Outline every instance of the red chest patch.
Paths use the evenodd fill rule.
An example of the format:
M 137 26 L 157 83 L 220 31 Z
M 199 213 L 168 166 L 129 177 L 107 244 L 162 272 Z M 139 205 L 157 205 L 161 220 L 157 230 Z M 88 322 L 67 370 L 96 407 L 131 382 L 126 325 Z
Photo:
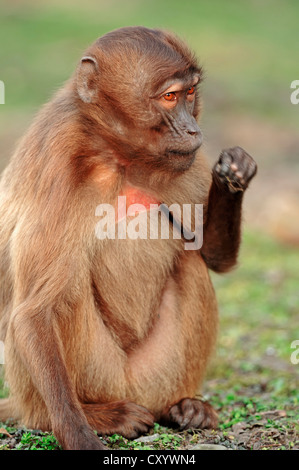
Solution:
M 122 195 L 126 196 L 127 206 L 127 207 L 131 205 L 135 204 L 143 206 L 148 210 L 150 209 L 150 205 L 153 204 L 159 204 L 159 201 L 153 196 L 143 191 L 136 188 L 128 187 Z
M 116 215 L 117 221 L 119 221 L 126 216 L 135 216 L 137 212 L 142 212 L 147 211 L 151 209 L 151 205 L 160 205 L 160 202 L 153 196 L 139 189 L 127 186 L 125 190 L 121 192 L 118 198 L 118 201 Z

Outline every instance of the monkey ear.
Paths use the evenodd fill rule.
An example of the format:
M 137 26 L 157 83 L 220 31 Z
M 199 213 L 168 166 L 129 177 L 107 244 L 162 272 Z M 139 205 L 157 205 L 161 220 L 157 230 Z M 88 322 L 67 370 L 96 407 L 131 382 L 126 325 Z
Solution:
M 77 73 L 77 89 L 79 96 L 83 102 L 87 103 L 91 103 L 96 102 L 97 98 L 98 73 L 99 69 L 97 62 L 95 58 L 91 56 L 84 56 L 81 60 Z

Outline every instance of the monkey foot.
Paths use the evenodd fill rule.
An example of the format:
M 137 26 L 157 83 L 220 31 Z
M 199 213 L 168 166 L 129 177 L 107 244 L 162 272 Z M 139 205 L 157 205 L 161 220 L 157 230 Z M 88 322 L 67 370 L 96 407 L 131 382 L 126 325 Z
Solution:
M 94 429 L 101 435 L 110 435 L 116 433 L 121 435 L 129 439 L 133 439 L 137 437 L 141 434 L 147 433 L 154 424 L 154 416 L 145 408 L 132 402 L 126 401 L 120 401 L 118 402 L 100 404 L 83 404 L 82 407 L 90 425 Z
M 217 427 L 218 421 L 217 413 L 209 403 L 194 398 L 185 398 L 167 408 L 163 413 L 161 419 L 161 424 L 173 427 L 177 427 L 181 430 L 192 428 L 195 429 L 203 429 L 205 428 L 212 429 Z
M 241 147 L 235 147 L 225 150 L 223 150 L 218 161 L 214 167 L 213 173 L 220 182 L 227 185 L 227 186 L 232 193 L 240 191 L 244 191 L 247 187 L 250 181 L 256 173 L 257 169 L 257 165 L 251 156 L 244 151 Z

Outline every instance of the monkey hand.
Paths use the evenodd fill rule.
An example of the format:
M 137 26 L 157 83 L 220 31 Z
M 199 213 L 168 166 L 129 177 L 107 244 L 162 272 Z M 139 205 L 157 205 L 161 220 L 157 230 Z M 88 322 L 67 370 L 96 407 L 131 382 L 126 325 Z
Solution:
M 242 192 L 247 188 L 250 181 L 253 178 L 257 171 L 257 166 L 253 158 L 240 147 L 234 147 L 222 151 L 218 160 L 213 169 L 213 178 L 219 183 L 226 185 L 231 193 Z

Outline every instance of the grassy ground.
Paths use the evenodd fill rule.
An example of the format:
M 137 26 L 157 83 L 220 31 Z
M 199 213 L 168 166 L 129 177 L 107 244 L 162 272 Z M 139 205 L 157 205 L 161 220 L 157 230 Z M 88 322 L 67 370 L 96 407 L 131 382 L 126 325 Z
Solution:
M 70 75 L 84 48 L 97 37 L 114 28 L 137 24 L 171 29 L 185 38 L 199 56 L 206 71 L 206 78 L 202 88 L 204 107 L 202 126 L 206 140 L 216 153 L 228 145 L 242 145 L 257 158 L 260 171 L 251 193 L 258 200 L 255 207 L 263 206 L 278 190 L 283 178 L 285 187 L 298 191 L 298 137 L 299 107 L 290 104 L 290 83 L 298 78 L 298 31 L 299 3 L 295 0 L 228 1 L 178 0 L 113 0 L 109 2 L 102 0 L 54 0 L 50 2 L 27 0 L 16 2 L 0 0 L 0 78 L 5 84 L 5 105 L 0 105 L 0 168 L 4 166 L 17 140 L 28 126 L 35 112 Z M 298 316 L 299 312 L 298 274 L 299 268 L 299 249 L 281 245 L 259 232 L 251 232 L 246 229 L 238 269 L 226 276 L 212 275 L 219 300 L 221 321 L 217 351 L 211 364 L 203 393 L 219 411 L 220 425 L 216 432 L 174 433 L 157 425 L 145 442 L 129 442 L 117 436 L 107 439 L 107 445 L 113 448 L 190 448 L 206 443 L 222 445 L 227 448 L 258 449 L 282 449 L 299 448 L 298 436 L 299 364 L 291 364 L 291 343 L 299 338 Z M 57 444 L 53 436 L 0 424 L 0 447 L 13 449 L 56 448 Z M 0 378 L 0 397 L 6 394 Z M 255 220 L 255 213 L 251 211 L 249 219 Z

